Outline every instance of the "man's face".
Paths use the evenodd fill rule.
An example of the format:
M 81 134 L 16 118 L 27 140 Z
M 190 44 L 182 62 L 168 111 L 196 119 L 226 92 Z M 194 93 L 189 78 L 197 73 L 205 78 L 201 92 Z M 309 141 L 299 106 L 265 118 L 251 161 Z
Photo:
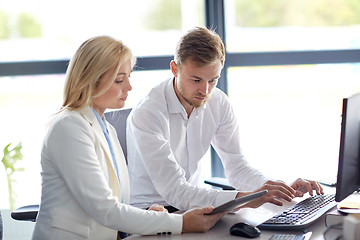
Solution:
M 179 67 L 173 60 L 171 63 L 171 69 L 175 77 L 175 81 L 174 86 L 177 96 L 187 112 L 191 112 L 193 108 L 199 107 L 205 104 L 208 100 L 214 87 L 215 87 L 219 78 L 222 67 L 220 60 L 218 60 L 213 63 L 202 67 L 195 66 L 191 61 L 187 61 Z

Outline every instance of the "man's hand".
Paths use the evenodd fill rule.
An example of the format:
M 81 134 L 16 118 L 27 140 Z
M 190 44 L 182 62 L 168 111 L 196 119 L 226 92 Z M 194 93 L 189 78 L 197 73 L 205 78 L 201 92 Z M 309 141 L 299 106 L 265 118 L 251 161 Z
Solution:
M 307 191 L 311 195 L 313 195 L 313 191 L 315 190 L 317 194 L 324 194 L 323 190 L 321 186 L 318 182 L 309 180 L 305 180 L 299 177 L 290 187 L 282 181 L 273 181 L 269 180 L 260 188 L 252 192 L 239 192 L 236 197 L 236 198 L 247 195 L 251 193 L 258 192 L 266 189 L 268 192 L 267 194 L 252 201 L 242 206 L 243 207 L 249 207 L 254 208 L 258 207 L 267 202 L 272 203 L 279 206 L 283 206 L 283 202 L 280 200 L 285 200 L 291 202 L 293 198 L 298 197 L 302 197 Z M 239 208 L 235 210 L 239 210 Z
M 183 224 L 182 231 L 183 233 L 188 232 L 206 232 L 213 226 L 214 226 L 217 221 L 227 213 L 225 212 L 219 213 L 211 215 L 204 215 L 212 212 L 214 208 L 212 207 L 207 207 L 205 208 L 196 208 L 188 211 L 183 214 Z
M 295 195 L 296 191 L 291 187 L 281 181 L 273 181 L 269 180 L 260 188 L 250 193 L 258 192 L 264 190 L 268 190 L 267 194 L 254 200 L 242 206 L 245 207 L 249 207 L 254 208 L 258 207 L 267 202 L 272 203 L 276 205 L 281 206 L 283 205 L 283 202 L 279 199 L 283 199 L 289 202 L 291 202 L 294 197 L 295 199 Z M 243 193 L 239 192 L 236 197 L 248 195 L 249 193 Z
M 296 191 L 295 196 L 297 197 L 301 197 L 306 193 L 308 192 L 312 197 L 313 195 L 313 191 L 315 191 L 317 195 L 325 194 L 322 187 L 317 181 L 307 180 L 300 178 L 294 181 L 294 183 L 290 186 Z

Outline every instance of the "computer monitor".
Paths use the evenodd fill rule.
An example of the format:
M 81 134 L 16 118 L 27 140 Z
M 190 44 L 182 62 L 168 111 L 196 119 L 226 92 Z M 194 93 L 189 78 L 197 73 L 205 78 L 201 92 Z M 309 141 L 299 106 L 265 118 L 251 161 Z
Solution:
M 360 118 L 360 93 L 359 93 L 343 99 L 342 122 L 341 127 L 341 131 L 339 155 L 338 170 L 336 186 L 336 193 L 335 200 L 339 202 L 360 188 Z

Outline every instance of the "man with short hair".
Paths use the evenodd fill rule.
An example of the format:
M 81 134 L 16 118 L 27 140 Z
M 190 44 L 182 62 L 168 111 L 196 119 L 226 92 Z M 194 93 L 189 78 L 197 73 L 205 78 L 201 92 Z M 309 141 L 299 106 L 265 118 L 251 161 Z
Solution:
M 282 205 L 281 199 L 289 201 L 308 192 L 312 195 L 314 189 L 317 194 L 323 194 L 322 186 L 316 182 L 299 178 L 289 186 L 281 181 L 272 181 L 250 165 L 245 159 L 240 148 L 239 126 L 228 98 L 216 85 L 225 61 L 225 49 L 220 37 L 214 32 L 203 27 L 196 27 L 184 35 L 178 43 L 174 58 L 170 65 L 173 77 L 161 83 L 152 89 L 149 93 L 132 111 L 128 119 L 127 132 L 128 161 L 131 189 L 131 204 L 143 208 L 149 207 L 154 203 L 162 204 L 171 209 L 187 210 L 195 207 L 211 205 L 215 207 L 235 198 L 266 189 L 270 192 L 266 195 L 247 204 L 248 207 L 257 207 L 268 201 L 277 205 Z M 208 150 L 211 144 L 220 157 L 224 166 L 225 174 L 229 181 L 236 191 L 222 191 L 200 187 L 199 182 L 200 160 Z

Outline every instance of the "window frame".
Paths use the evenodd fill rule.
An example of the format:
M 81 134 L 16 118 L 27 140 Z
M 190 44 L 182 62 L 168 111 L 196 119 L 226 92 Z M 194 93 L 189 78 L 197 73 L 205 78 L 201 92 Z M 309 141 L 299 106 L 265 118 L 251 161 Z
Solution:
M 218 82 L 218 87 L 227 94 L 227 71 L 229 67 L 259 66 L 278 65 L 320 64 L 347 63 L 360 63 L 360 49 L 354 49 L 338 50 L 319 50 L 297 51 L 260 52 L 238 53 L 231 53 L 226 51 L 226 60 L 221 77 Z M 45 74 L 65 74 L 69 59 L 61 59 L 59 60 L 33 61 L 13 62 L 0 62 L 0 77 L 9 76 L 40 75 Z M 220 35 L 226 47 L 225 10 L 224 5 L 225 0 L 205 0 L 205 18 L 206 27 L 213 29 Z M 136 71 L 151 70 L 165 70 L 169 68 L 169 63 L 174 57 L 173 56 L 150 56 L 138 58 L 137 61 Z M 224 170 L 220 159 L 213 148 L 211 148 L 211 175 L 214 177 L 224 177 Z

